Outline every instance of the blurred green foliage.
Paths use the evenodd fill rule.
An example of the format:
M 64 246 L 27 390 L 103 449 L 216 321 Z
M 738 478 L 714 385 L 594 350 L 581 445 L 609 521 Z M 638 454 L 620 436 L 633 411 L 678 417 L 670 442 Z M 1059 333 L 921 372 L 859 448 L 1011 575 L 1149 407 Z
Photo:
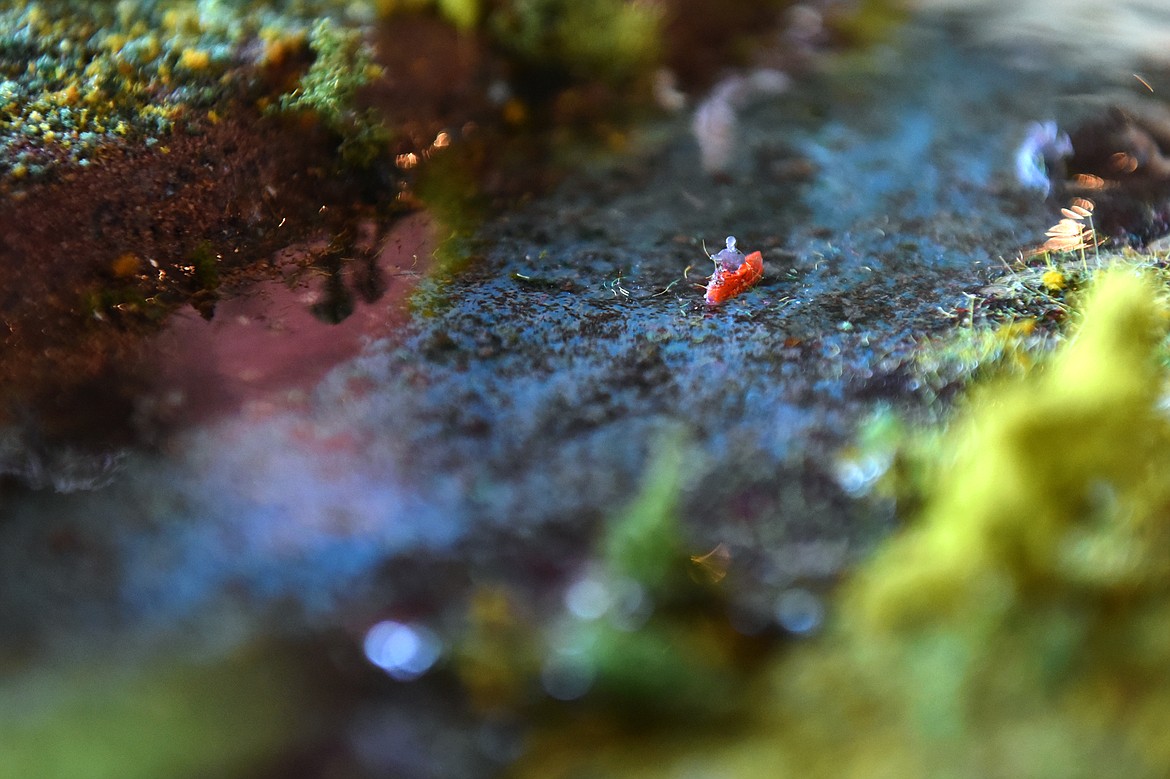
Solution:
M 616 600 L 608 614 L 598 620 L 572 620 L 566 643 L 582 651 L 595 676 L 594 695 L 608 700 L 617 712 L 639 719 L 648 711 L 663 717 L 705 718 L 728 711 L 724 701 L 737 685 L 736 642 L 726 623 L 706 618 L 698 604 L 713 602 L 716 597 L 702 576 L 698 576 L 686 550 L 684 533 L 678 519 L 678 499 L 687 475 L 686 458 L 691 449 L 680 435 L 669 435 L 659 441 L 637 497 L 609 521 L 600 546 L 600 579 Z M 633 592 L 636 605 L 628 603 Z
M 16 0 L 0 10 L 0 172 L 15 180 L 36 176 L 64 162 L 86 166 L 104 145 L 130 141 L 154 145 L 175 129 L 214 123 L 244 100 L 291 111 L 311 111 L 342 138 L 342 151 L 348 162 L 367 165 L 390 137 L 377 114 L 358 107 L 357 91 L 378 76 L 367 34 L 380 17 L 432 8 L 459 30 L 484 35 L 491 46 L 518 62 L 580 82 L 619 82 L 647 73 L 658 51 L 659 15 L 651 5 L 612 0 L 515 0 L 485 5 L 476 0 L 251 0 L 210 2 L 191 0 L 126 0 L 94 3 L 77 0 Z M 288 67 L 308 67 L 287 92 L 279 94 Z
M 304 670 L 284 654 L 246 650 L 213 662 L 161 656 L 141 667 L 115 658 L 89 658 L 71 667 L 48 668 L 0 679 L 0 779 L 157 779 L 161 777 L 247 777 L 307 733 L 314 715 L 304 690 Z
M 677 517 L 678 498 L 684 476 L 684 459 L 687 448 L 677 436 L 661 442 L 647 469 L 641 489 L 632 502 L 610 519 L 602 544 L 602 560 L 609 576 L 634 580 L 657 597 L 668 595 L 684 584 L 686 555 L 682 545 L 681 530 Z
M 543 68 L 562 68 L 571 77 L 581 80 L 623 81 L 644 73 L 657 56 L 660 15 L 652 4 L 631 3 L 624 0 L 513 0 L 496 8 L 487 20 L 488 30 L 499 45 L 519 59 Z
M 544 694 L 528 686 L 552 668 L 574 680 L 580 702 L 560 711 L 605 741 L 630 724 L 668 721 L 711 722 L 728 714 L 744 681 L 743 643 L 713 606 L 719 597 L 688 554 L 677 510 L 678 497 L 690 473 L 686 458 L 694 452 L 680 434 L 666 434 L 657 442 L 637 496 L 608 520 L 592 565 L 585 567 L 570 587 L 590 591 L 586 608 L 568 607 L 551 620 L 523 610 L 503 592 L 481 592 L 469 613 L 471 626 L 459 650 L 459 672 L 476 700 L 489 711 L 504 701 L 517 708 L 532 708 Z M 562 697 L 545 678 L 545 690 L 555 697 Z
M 1130 266 L 1100 274 L 1083 306 L 1083 317 L 1068 342 L 1027 371 L 1011 371 L 972 390 L 946 432 L 928 431 L 917 457 L 929 459 L 918 515 L 910 527 L 884 545 L 841 589 L 831 625 L 820 638 L 775 658 L 737 702 L 743 719 L 732 729 L 666 727 L 634 738 L 611 732 L 607 743 L 572 728 L 546 732 L 516 773 L 521 777 L 714 775 L 730 777 L 1158 777 L 1170 774 L 1170 749 L 1162 733 L 1170 711 L 1170 556 L 1170 424 L 1161 406 L 1168 382 L 1162 355 L 1169 311 L 1163 286 Z M 586 740 L 588 753 L 570 749 L 572 739 Z

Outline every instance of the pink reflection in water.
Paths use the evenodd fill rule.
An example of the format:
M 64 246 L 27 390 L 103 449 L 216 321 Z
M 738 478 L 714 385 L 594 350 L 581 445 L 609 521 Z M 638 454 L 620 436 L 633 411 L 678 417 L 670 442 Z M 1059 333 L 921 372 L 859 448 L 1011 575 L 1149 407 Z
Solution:
M 219 301 L 211 321 L 204 320 L 192 308 L 175 313 L 148 358 L 152 389 L 142 400 L 141 411 L 143 427 L 186 425 L 241 411 L 259 412 L 301 405 L 329 370 L 358 354 L 367 341 L 392 336 L 407 319 L 407 298 L 430 267 L 435 244 L 433 224 L 423 212 L 402 219 L 392 228 L 377 259 L 374 274 L 384 292 L 372 302 L 366 302 L 358 292 L 360 270 L 354 262 L 344 263 L 338 279 L 331 279 L 327 273 L 309 274 L 291 286 L 279 279 L 258 282 L 240 296 Z M 329 304 L 330 285 L 340 282 L 352 300 L 353 312 L 334 325 L 317 317 L 312 310 Z M 292 247 L 289 253 L 309 251 L 309 247 Z

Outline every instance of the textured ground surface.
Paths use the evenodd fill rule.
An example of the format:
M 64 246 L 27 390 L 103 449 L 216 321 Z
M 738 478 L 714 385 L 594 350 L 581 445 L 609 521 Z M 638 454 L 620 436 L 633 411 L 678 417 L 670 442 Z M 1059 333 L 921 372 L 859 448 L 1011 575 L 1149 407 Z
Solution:
M 792 581 L 822 583 L 891 527 L 888 509 L 855 501 L 837 473 L 837 456 L 861 422 L 883 404 L 914 413 L 928 400 L 904 362 L 919 339 L 947 327 L 966 290 L 978 287 L 1020 246 L 1036 243 L 1051 218 L 1047 206 L 1015 184 L 1013 155 L 1030 122 L 1052 118 L 1063 96 L 1088 87 L 1059 74 L 1015 67 L 996 52 L 967 46 L 957 32 L 919 27 L 865 58 L 839 63 L 743 110 L 727 176 L 704 175 L 687 117 L 645 129 L 622 157 L 584 165 L 552 193 L 493 216 L 475 236 L 472 263 L 446 283 L 426 277 L 428 258 L 443 235 L 419 215 L 395 226 L 376 273 L 387 291 L 335 328 L 321 322 L 331 283 L 361 289 L 362 269 L 256 287 L 248 301 L 222 301 L 216 319 L 180 316 L 146 357 L 134 420 L 153 445 L 85 456 L 27 438 L 0 441 L 4 468 L 43 488 L 6 487 L 0 534 L 0 621 L 6 626 L 7 668 L 25 667 L 24 657 L 79 659 L 95 647 L 192 645 L 209 657 L 269 635 L 313 638 L 295 651 L 342 668 L 322 674 L 357 679 L 366 708 L 339 718 L 324 738 L 352 762 L 376 775 L 432 776 L 419 743 L 446 743 L 444 776 L 470 775 L 509 756 L 508 740 L 493 731 L 463 742 L 443 728 L 464 725 L 420 691 L 384 693 L 351 667 L 365 627 L 385 615 L 424 620 L 442 635 L 467 592 L 504 581 L 547 601 L 587 554 L 599 521 L 631 498 L 659 437 L 682 431 L 689 453 L 682 514 L 697 553 L 726 543 L 736 575 L 734 600 L 764 611 Z M 766 258 L 761 284 L 717 310 L 707 309 L 694 286 L 710 269 L 702 244 L 715 251 L 729 233 Z M 369 734 L 388 731 L 411 743 L 396 751 Z M 412 308 L 405 301 L 422 277 Z

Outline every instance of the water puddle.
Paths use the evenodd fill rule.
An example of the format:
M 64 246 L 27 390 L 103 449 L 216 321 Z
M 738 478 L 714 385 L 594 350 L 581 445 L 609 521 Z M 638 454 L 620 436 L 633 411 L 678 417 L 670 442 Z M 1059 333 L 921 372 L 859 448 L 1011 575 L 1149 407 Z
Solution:
M 384 234 L 369 220 L 344 252 L 312 239 L 287 248 L 210 308 L 182 307 L 151 327 L 110 328 L 66 361 L 84 380 L 54 383 L 52 371 L 7 394 L 0 449 L 0 620 L 6 632 L 0 668 L 49 668 L 92 644 L 94 675 L 152 657 L 204 658 L 213 670 L 236 673 L 282 705 L 341 712 L 311 729 L 307 776 L 490 776 L 519 755 L 524 722 L 474 709 L 475 679 L 525 671 L 473 668 L 457 656 L 470 625 L 491 626 L 506 658 L 508 630 L 552 624 L 565 602 L 581 622 L 623 600 L 587 568 L 603 524 L 636 497 L 659 441 L 681 441 L 676 511 L 692 556 L 727 595 L 732 633 L 805 635 L 829 619 L 818 593 L 890 527 L 890 507 L 859 500 L 874 474 L 841 475 L 836 454 L 877 407 L 922 410 L 927 402 L 902 370 L 919 337 L 951 326 L 956 300 L 1047 225 L 1046 205 L 1016 181 L 1014 150 L 1084 79 L 1018 67 L 945 24 L 911 24 L 895 42 L 783 83 L 765 71 L 750 99 L 735 91 L 754 77 L 742 74 L 702 122 L 680 114 L 631 130 L 626 151 L 580 167 L 554 190 L 503 207 L 466 239 L 466 265 L 439 280 L 436 250 L 455 230 L 425 210 L 401 217 Z M 716 308 L 702 302 L 709 259 L 730 234 L 765 263 L 760 281 Z M 499 688 L 523 699 L 534 688 L 571 701 L 589 688 L 571 669 L 521 656 L 537 673 Z M 289 668 L 331 690 L 272 693 L 264 668 Z M 135 681 L 165 700 L 175 685 L 194 684 L 150 669 Z M 650 619 L 634 593 L 629 619 Z M 232 691 L 218 688 L 214 699 L 234 706 Z M 271 776 L 299 775 L 281 763 Z
M 365 345 L 378 339 L 394 339 L 409 319 L 409 299 L 417 284 L 434 269 L 435 227 L 423 211 L 397 220 L 368 262 L 342 257 L 335 268 L 308 265 L 297 257 L 323 253 L 324 246 L 289 247 L 274 259 L 274 266 L 292 268 L 290 279 L 258 281 L 240 295 L 217 303 L 214 316 L 207 320 L 190 308 L 172 315 L 162 333 L 150 340 L 141 359 L 144 372 L 151 377 L 149 389 L 138 400 L 146 426 L 176 423 L 187 427 L 222 415 L 249 414 L 293 406 L 302 407 L 329 371 L 357 357 Z M 375 225 L 365 224 L 365 243 L 376 241 Z M 355 250 L 373 249 L 358 243 Z

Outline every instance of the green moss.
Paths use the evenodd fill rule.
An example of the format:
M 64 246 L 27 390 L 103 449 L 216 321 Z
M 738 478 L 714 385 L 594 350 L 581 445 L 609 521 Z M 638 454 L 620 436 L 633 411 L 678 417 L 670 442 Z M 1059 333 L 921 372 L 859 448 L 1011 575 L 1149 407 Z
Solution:
M 436 4 L 443 16 L 449 20 L 458 28 L 464 30 L 469 30 L 475 27 L 481 15 L 481 8 L 479 0 L 436 0 Z
M 635 580 L 658 598 L 679 588 L 685 580 L 687 556 L 683 547 L 681 530 L 677 516 L 678 497 L 684 472 L 683 463 L 685 448 L 680 440 L 674 438 L 659 444 L 656 456 L 647 469 L 641 489 L 634 501 L 611 518 L 603 541 L 601 558 L 610 576 Z
M 368 54 L 332 22 L 350 8 L 344 3 L 315 0 L 228 3 L 191 0 L 142 0 L 108 4 L 73 0 L 17 0 L 0 9 L 0 154 L 0 172 L 19 178 L 49 170 L 63 162 L 85 163 L 105 146 L 126 141 L 147 142 L 187 126 L 198 126 L 242 96 L 264 101 L 268 96 L 256 93 L 259 72 L 273 64 L 273 56 L 310 37 L 320 63 L 308 75 L 314 108 L 327 108 L 326 119 L 347 130 L 354 83 L 368 77 Z M 325 73 L 346 75 L 334 83 L 319 77 Z M 366 132 L 368 128 L 352 123 L 353 129 Z
M 942 475 L 920 526 L 873 561 L 856 590 L 865 605 L 861 610 L 874 626 L 899 624 L 923 609 L 934 615 L 947 603 L 946 592 L 964 597 L 950 607 L 971 609 L 967 576 L 981 576 L 990 566 L 1005 576 L 1013 594 L 1054 585 L 1070 574 L 1061 555 L 1070 531 L 1089 526 L 1110 534 L 1124 532 L 1137 515 L 1161 511 L 1170 495 L 1170 479 L 1154 465 L 1161 461 L 1170 466 L 1170 429 L 1156 407 L 1164 379 L 1155 353 L 1164 329 L 1165 312 L 1146 278 L 1116 270 L 1099 281 L 1076 336 L 1048 365 L 1021 380 L 978 390 L 970 402 L 970 410 L 943 445 L 952 463 Z
M 43 672 L 0 683 L 0 779 L 154 779 L 165 776 L 247 776 L 306 732 L 305 691 L 299 681 L 305 673 L 286 658 L 243 653 L 213 664 L 182 661 L 133 670 L 109 660 L 91 660 L 71 671 Z
M 487 147 L 479 144 L 449 149 L 431 159 L 419 171 L 414 182 L 413 194 L 438 224 L 438 243 L 435 250 L 438 266 L 430 281 L 422 285 L 414 303 L 420 312 L 435 311 L 443 307 L 446 281 L 469 266 L 475 255 L 475 234 L 481 223 L 488 205 L 479 188 L 476 173 L 482 166 Z
M 933 460 L 913 523 L 860 567 L 839 593 L 831 626 L 820 639 L 773 660 L 742 701 L 740 727 L 732 734 L 672 726 L 649 736 L 590 743 L 588 755 L 567 759 L 568 744 L 586 732 L 549 733 L 520 768 L 519 776 L 581 776 L 582 763 L 608 776 L 663 777 L 688 773 L 734 777 L 806 776 L 987 777 L 1158 777 L 1170 774 L 1170 750 L 1162 734 L 1170 709 L 1170 632 L 1170 434 L 1170 421 L 1161 407 L 1168 379 L 1162 351 L 1170 315 L 1163 286 L 1149 273 L 1121 267 L 1101 274 L 1083 305 L 1083 314 L 1069 340 L 1030 369 L 1002 375 L 975 388 L 945 432 L 928 431 L 921 456 Z
M 1162 285 L 1170 285 L 1170 268 L 1164 255 L 1127 249 L 1093 251 L 1036 254 L 1003 267 L 1006 272 L 994 278 L 976 294 L 968 294 L 960 307 L 951 313 L 956 326 L 941 336 L 922 341 L 910 369 L 926 394 L 949 395 L 973 381 L 985 381 L 999 376 L 1024 374 L 1063 338 L 1060 326 L 1068 320 L 1070 311 L 1097 275 L 1113 268 L 1145 273 Z M 1162 349 L 1165 361 L 1170 365 L 1170 350 Z
M 680 435 L 669 435 L 658 441 L 637 497 L 610 518 L 599 546 L 598 567 L 589 573 L 592 582 L 607 592 L 613 602 L 606 613 L 597 619 L 569 613 L 553 633 L 554 650 L 578 662 L 591 679 L 590 699 L 621 720 L 648 716 L 707 720 L 725 713 L 740 681 L 735 659 L 738 646 L 725 619 L 700 605 L 718 601 L 688 555 L 683 531 L 678 519 L 678 498 L 686 476 L 687 446 Z
M 545 69 L 563 69 L 570 77 L 585 80 L 623 81 L 643 74 L 658 55 L 659 14 L 652 5 L 625 2 L 621 0 L 514 0 L 496 9 L 488 18 L 488 29 L 500 45 L 522 61 L 536 64 Z
M 85 165 L 109 145 L 149 145 L 178 129 L 198 130 L 248 103 L 315 115 L 340 137 L 343 158 L 356 166 L 368 165 L 386 149 L 390 135 L 375 112 L 358 108 L 358 91 L 378 75 L 365 34 L 379 16 L 433 8 L 458 29 L 484 35 L 491 45 L 534 73 L 560 83 L 623 83 L 646 74 L 658 58 L 659 14 L 651 5 L 620 0 L 516 0 L 484 6 L 479 0 L 356 0 L 241 0 L 234 2 L 195 0 L 130 0 L 96 3 L 83 0 L 16 0 L 0 10 L 0 175 L 16 181 L 33 179 L 63 163 Z M 299 61 L 306 45 L 313 54 L 312 64 L 291 90 L 284 70 Z
M 358 109 L 356 99 L 358 92 L 381 73 L 373 58 L 373 52 L 360 30 L 343 28 L 329 18 L 321 18 L 313 26 L 309 34 L 309 44 L 315 56 L 313 63 L 294 90 L 280 97 L 279 108 L 285 111 L 306 111 L 315 114 L 323 124 L 342 138 L 341 150 L 344 161 L 359 166 L 368 165 L 382 153 L 389 141 L 389 133 L 375 111 Z
M 844 7 L 844 11 L 830 13 L 828 21 L 831 28 L 838 34 L 856 44 L 872 43 L 886 39 L 907 17 L 908 12 L 904 4 L 895 0 L 860 0 Z
M 1011 375 L 1023 375 L 1033 367 L 1052 346 L 1057 339 L 1050 330 L 1038 327 L 1035 319 L 1022 314 L 1018 317 L 1001 322 L 988 321 L 958 327 L 937 338 L 924 341 L 915 355 L 912 369 L 923 389 L 934 396 L 977 380 L 984 380 Z
M 219 259 L 216 255 L 212 246 L 209 242 L 203 242 L 191 255 L 189 259 L 193 269 L 194 278 L 200 290 L 214 293 L 219 285 Z
M 483 4 L 478 0 L 374 0 L 374 7 L 379 15 L 385 18 L 400 14 L 420 13 L 433 9 L 459 29 L 467 31 L 476 27 L 484 11 Z
M 1085 305 L 1085 315 L 1071 340 L 1037 370 L 979 388 L 932 454 L 941 461 L 917 525 L 890 543 L 859 571 L 844 592 L 839 630 L 822 650 L 848 667 L 854 705 L 881 711 L 882 725 L 853 756 L 873 759 L 884 750 L 883 767 L 914 766 L 912 775 L 1160 776 L 1170 769 L 1167 752 L 1148 736 L 1152 721 L 1170 709 L 1170 684 L 1151 683 L 1150 670 L 1170 662 L 1170 639 L 1153 639 L 1147 626 L 1151 619 L 1170 619 L 1170 566 L 1162 552 L 1170 535 L 1170 425 L 1158 407 L 1167 379 L 1157 355 L 1167 324 L 1163 295 L 1148 277 L 1123 268 L 1103 275 Z M 796 667 L 809 680 L 828 669 L 828 662 L 810 652 Z M 812 698 L 830 691 L 825 679 L 804 688 Z M 1117 697 L 1123 689 L 1138 693 L 1122 704 Z
M 550 694 L 560 698 L 564 692 L 552 678 L 569 679 L 584 704 L 562 714 L 572 717 L 581 714 L 593 725 L 605 720 L 621 731 L 633 722 L 642 725 L 649 721 L 710 722 L 729 713 L 742 694 L 741 644 L 718 609 L 707 608 L 719 601 L 689 555 L 677 514 L 677 498 L 687 476 L 686 460 L 690 450 L 680 435 L 667 435 L 658 441 L 638 495 L 629 505 L 618 508 L 605 526 L 593 564 L 585 567 L 572 587 L 587 590 L 588 609 L 569 608 L 541 629 L 532 613 L 524 620 L 517 605 L 501 592 L 480 592 L 469 614 L 470 629 L 458 652 L 460 672 L 475 699 L 494 709 L 503 701 L 530 706 L 534 703 L 520 692 L 527 687 L 523 677 L 540 676 Z M 613 735 L 605 724 L 605 740 Z

